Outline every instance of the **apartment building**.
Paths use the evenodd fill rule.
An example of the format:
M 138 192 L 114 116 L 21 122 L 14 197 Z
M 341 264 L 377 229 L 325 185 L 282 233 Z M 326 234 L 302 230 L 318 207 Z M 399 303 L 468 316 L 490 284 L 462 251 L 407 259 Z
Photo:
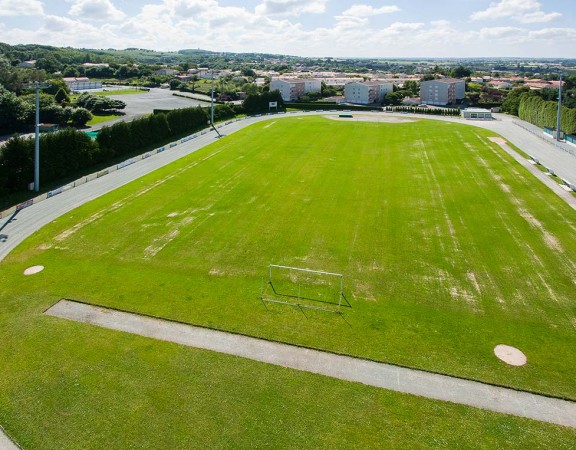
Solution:
M 364 104 L 378 104 L 382 102 L 386 94 L 393 91 L 393 83 L 387 82 L 354 82 L 344 85 L 344 93 L 345 101 L 349 103 Z
M 316 79 L 287 79 L 275 78 L 271 80 L 270 87 L 270 91 L 279 90 L 284 101 L 297 101 L 304 93 L 321 92 L 321 81 Z
M 460 79 L 450 78 L 442 78 L 440 79 L 425 81 L 421 82 L 420 87 L 420 93 L 421 103 L 432 105 L 444 105 L 453 104 L 460 100 L 464 99 L 465 95 L 465 81 Z

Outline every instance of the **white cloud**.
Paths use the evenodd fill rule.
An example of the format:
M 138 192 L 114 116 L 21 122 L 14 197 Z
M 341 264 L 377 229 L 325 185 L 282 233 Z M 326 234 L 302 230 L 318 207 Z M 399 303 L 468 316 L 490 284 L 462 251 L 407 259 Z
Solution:
M 38 0 L 20 0 L 16 2 L 13 0 L 0 0 L 0 17 L 5 16 L 21 16 L 42 15 L 44 14 L 42 2 Z
M 536 0 L 499 0 L 501 1 L 491 3 L 486 10 L 474 12 L 469 18 L 474 21 L 479 20 L 488 20 L 510 18 L 522 23 L 541 23 L 548 22 L 560 18 L 562 14 L 555 12 L 549 13 L 545 13 L 541 10 L 542 4 Z
M 219 3 L 215 0 L 165 0 L 164 5 L 160 5 L 169 11 L 174 15 L 183 18 L 191 17 L 204 12 L 219 8 Z M 146 5 L 152 7 L 156 5 Z
M 341 14 L 344 16 L 361 17 L 367 17 L 384 14 L 388 14 L 401 11 L 401 9 L 397 6 L 393 5 L 389 6 L 384 6 L 379 8 L 375 8 L 371 5 L 359 4 L 355 4 Z
M 490 40 L 508 38 L 512 36 L 516 36 L 520 35 L 525 34 L 525 30 L 517 27 L 488 27 L 486 28 L 481 28 L 478 32 L 479 38 L 484 39 Z
M 264 0 L 264 2 L 256 6 L 255 13 L 259 15 L 278 16 L 278 15 L 291 16 L 298 16 L 304 13 L 320 14 L 325 12 L 327 0 Z
M 111 20 L 122 20 L 126 15 L 114 5 L 111 0 L 75 0 L 69 11 L 69 15 L 87 19 L 106 21 Z
M 23 17 L 11 17 L 0 24 L 0 40 L 10 43 L 45 43 L 51 45 L 96 48 L 118 48 L 135 47 L 159 50 L 174 50 L 186 48 L 202 48 L 215 51 L 277 53 L 307 56 L 333 56 L 382 57 L 421 56 L 437 57 L 546 55 L 551 51 L 550 56 L 570 55 L 576 47 L 576 28 L 544 28 L 536 31 L 534 24 L 556 13 L 545 13 L 537 0 L 493 0 L 489 8 L 473 15 L 476 20 L 508 18 L 504 26 L 490 28 L 439 20 L 427 22 L 391 21 L 381 16 L 381 20 L 370 20 L 375 15 L 394 14 L 401 9 L 396 6 L 371 6 L 369 0 L 358 0 L 336 17 L 326 13 L 328 0 L 259 0 L 254 10 L 240 0 L 143 0 L 137 14 L 124 18 L 120 23 L 110 18 L 119 17 L 117 5 L 127 5 L 129 0 L 67 0 L 71 15 L 56 12 L 52 1 L 18 0 L 0 0 L 0 13 L 15 12 Z M 109 16 L 106 21 L 84 20 Z M 30 18 L 30 14 L 40 15 Z
M 562 42 L 565 44 L 571 44 L 572 46 L 576 44 L 576 28 L 547 28 L 528 32 L 531 39 L 543 40 L 544 41 Z

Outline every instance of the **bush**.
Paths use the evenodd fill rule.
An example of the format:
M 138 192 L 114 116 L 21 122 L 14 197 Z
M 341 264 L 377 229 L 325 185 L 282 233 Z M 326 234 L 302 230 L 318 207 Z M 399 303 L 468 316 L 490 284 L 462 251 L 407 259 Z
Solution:
M 91 112 L 84 108 L 80 107 L 79 108 L 75 108 L 71 111 L 70 115 L 70 119 L 73 125 L 77 127 L 85 126 L 87 122 L 91 120 L 93 116 Z

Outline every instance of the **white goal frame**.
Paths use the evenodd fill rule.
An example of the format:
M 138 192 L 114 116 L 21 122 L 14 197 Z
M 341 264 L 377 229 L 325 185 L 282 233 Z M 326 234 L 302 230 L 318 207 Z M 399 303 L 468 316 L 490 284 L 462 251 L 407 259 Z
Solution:
M 339 278 L 339 289 L 337 310 L 327 308 L 318 306 L 309 305 L 301 302 L 300 292 L 302 283 L 298 282 L 298 290 L 297 303 L 269 298 L 264 297 L 264 288 L 262 291 L 261 300 L 265 302 L 284 304 L 292 306 L 297 306 L 301 308 L 305 308 L 340 313 L 340 309 L 344 298 L 343 287 L 343 274 L 317 270 L 308 269 L 296 267 L 272 264 L 269 264 L 268 284 L 273 286 L 273 279 L 272 274 L 273 268 L 284 269 L 294 271 L 330 276 Z

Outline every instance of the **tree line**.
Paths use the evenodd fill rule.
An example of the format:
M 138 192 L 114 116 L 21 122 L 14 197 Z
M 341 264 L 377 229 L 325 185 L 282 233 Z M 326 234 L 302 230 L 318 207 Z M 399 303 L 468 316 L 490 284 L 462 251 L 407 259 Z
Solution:
M 157 145 L 161 145 L 170 139 L 189 133 L 193 133 L 207 126 L 210 115 L 209 109 L 198 106 L 145 116 L 130 122 L 120 122 L 110 126 L 103 127 L 95 140 L 90 138 L 86 133 L 70 128 L 55 133 L 41 134 L 40 139 L 40 180 L 44 184 L 76 176 L 98 164 L 111 163 L 119 158 L 147 150 Z M 33 179 L 35 142 L 33 137 L 14 137 L 0 148 L 0 195 L 26 190 Z M 237 114 L 235 109 L 228 105 L 216 105 L 215 110 L 215 120 L 224 120 Z
M 525 93 L 520 98 L 518 110 L 518 117 L 539 127 L 544 128 L 551 128 L 555 129 L 557 125 L 557 115 L 558 101 L 547 101 L 538 96 L 532 95 Z M 576 109 L 562 106 L 561 111 L 560 130 L 567 134 L 576 134 Z

